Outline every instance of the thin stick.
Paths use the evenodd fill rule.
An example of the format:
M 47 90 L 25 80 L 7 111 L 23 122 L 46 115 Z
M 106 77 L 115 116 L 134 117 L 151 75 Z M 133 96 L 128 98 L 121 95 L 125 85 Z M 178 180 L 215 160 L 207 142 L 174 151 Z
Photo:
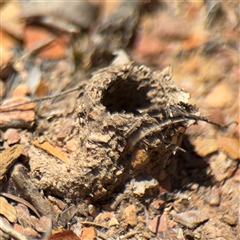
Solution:
M 33 211 L 40 219 L 41 216 L 40 215 L 34 206 L 25 200 L 23 199 L 8 193 L 5 193 L 1 192 L 0 195 L 4 196 L 4 197 L 8 198 L 17 202 L 19 202 L 25 205 Z
M 147 128 L 143 129 L 141 129 L 129 139 L 129 142 L 130 148 L 134 147 L 139 141 L 155 132 L 159 132 L 168 127 L 173 125 L 181 123 L 186 122 L 187 118 L 189 120 L 194 120 L 195 122 L 199 121 L 203 121 L 213 125 L 217 126 L 221 128 L 227 128 L 232 124 L 237 123 L 235 122 L 231 122 L 230 124 L 226 125 L 222 125 L 207 119 L 206 117 L 197 116 L 190 114 L 181 114 L 180 116 L 172 118 L 167 119 L 157 124 L 155 124 Z
M 9 225 L 5 223 L 1 217 L 0 218 L 0 229 L 4 232 L 8 234 L 12 237 L 19 240 L 30 240 L 24 235 L 23 235 Z
M 0 106 L 0 111 L 3 111 L 13 107 L 21 106 L 26 104 L 39 102 L 47 100 L 50 100 L 55 98 L 60 97 L 75 91 L 79 90 L 84 84 L 82 84 L 76 87 L 65 91 L 59 94 L 54 95 L 52 96 L 48 96 L 40 98 L 36 98 L 32 100 L 27 101 L 20 103 L 13 104 L 5 106 Z
M 127 239 L 137 234 L 140 234 L 142 232 L 138 231 L 132 231 L 128 233 L 123 236 L 120 237 L 120 239 Z
M 153 133 L 154 132 L 159 132 L 163 130 L 165 128 L 178 123 L 186 122 L 186 119 L 181 118 L 177 117 L 179 118 L 173 118 L 167 119 L 157 124 L 155 124 L 150 127 L 146 129 L 141 129 L 133 136 L 129 139 L 129 144 L 131 148 L 135 146 L 138 142 L 147 136 Z
M 107 230 L 108 227 L 104 225 L 92 222 L 87 221 L 83 221 L 79 223 L 86 225 L 90 225 L 99 227 L 106 228 Z

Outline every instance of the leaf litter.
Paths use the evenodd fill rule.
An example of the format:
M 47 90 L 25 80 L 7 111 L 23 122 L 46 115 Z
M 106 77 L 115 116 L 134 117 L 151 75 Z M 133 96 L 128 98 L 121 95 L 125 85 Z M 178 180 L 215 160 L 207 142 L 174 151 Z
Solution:
M 32 222 L 28 227 L 19 216 L 12 228 L 8 221 L 9 216 L 3 211 L 1 218 L 1 236 L 19 239 L 36 238 L 46 239 L 52 233 L 51 239 L 140 239 L 195 239 L 238 238 L 240 224 L 237 220 L 239 204 L 238 182 L 239 156 L 239 125 L 229 123 L 239 121 L 239 92 L 237 40 L 235 32 L 239 30 L 238 4 L 221 2 L 214 3 L 210 1 L 178 3 L 157 2 L 120 3 L 106 10 L 107 3 L 95 3 L 91 1 L 72 4 L 70 9 L 66 9 L 64 4 L 39 4 L 39 8 L 25 5 L 20 9 L 26 25 L 21 36 L 31 29 L 37 33 L 42 29 L 56 38 L 64 36 L 64 52 L 56 48 L 53 52 L 49 51 L 52 43 L 42 40 L 35 49 L 28 50 L 27 54 L 14 43 L 14 54 L 7 61 L 15 70 L 9 68 L 2 76 L 5 91 L 1 107 L 1 151 L 4 156 L 15 147 L 21 146 L 22 152 L 1 162 L 2 196 L 6 210 L 11 208 L 31 216 Z M 36 65 L 38 70 L 37 83 L 32 87 L 30 72 Z M 2 136 L 12 128 L 16 128 L 18 132 L 12 133 L 12 139 L 21 138 L 15 143 Z M 79 19 L 75 14 L 80 6 L 86 10 Z M 22 42 L 25 49 L 32 44 L 29 39 Z M 30 90 L 21 90 L 23 84 L 27 84 Z M 160 207 L 149 207 L 158 202 L 162 203 Z M 21 88 L 11 96 L 11 91 L 17 88 Z M 48 47 L 48 55 L 43 54 Z M 38 99 L 37 91 L 41 93 Z

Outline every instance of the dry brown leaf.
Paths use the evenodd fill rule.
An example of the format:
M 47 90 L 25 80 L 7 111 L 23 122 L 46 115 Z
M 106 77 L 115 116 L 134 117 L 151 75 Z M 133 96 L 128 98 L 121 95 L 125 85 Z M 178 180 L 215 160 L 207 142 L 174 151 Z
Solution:
M 49 142 L 38 143 L 40 142 L 37 140 L 33 142 L 34 146 L 35 146 L 42 149 L 47 152 L 54 156 L 65 163 L 69 162 L 68 161 L 68 157 L 67 154 L 60 149 L 60 148 L 52 146 Z
M 70 42 L 70 37 L 69 39 L 68 35 L 64 34 L 60 36 L 56 36 L 48 30 L 42 27 L 36 26 L 28 26 L 26 29 L 24 37 L 25 44 L 25 48 L 29 51 L 33 51 L 37 50 L 41 56 L 47 59 L 57 59 L 64 58 L 67 54 L 67 46 Z
M 16 222 L 17 220 L 16 211 L 14 207 L 10 204 L 8 202 L 4 197 L 0 197 L 0 214 L 1 214 L 7 218 L 10 222 Z

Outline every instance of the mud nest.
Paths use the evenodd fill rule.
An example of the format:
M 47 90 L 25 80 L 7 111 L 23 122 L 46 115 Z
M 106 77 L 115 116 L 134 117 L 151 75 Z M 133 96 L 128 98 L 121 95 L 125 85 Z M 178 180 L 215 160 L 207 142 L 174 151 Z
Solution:
M 195 122 L 196 108 L 188 103 L 189 94 L 175 85 L 172 79 L 170 67 L 160 71 L 154 71 L 144 66 L 136 66 L 132 63 L 121 66 L 111 66 L 94 73 L 92 79 L 87 82 L 83 93 L 76 101 L 76 110 L 70 119 L 63 119 L 55 123 L 54 128 L 58 124 L 60 129 L 63 121 L 68 122 L 73 121 L 72 127 L 74 130 L 70 140 L 77 142 L 77 150 L 73 152 L 68 152 L 69 161 L 64 163 L 55 158 L 32 146 L 29 153 L 30 157 L 29 165 L 31 170 L 30 175 L 34 183 L 47 194 L 51 194 L 62 198 L 70 202 L 75 202 L 88 197 L 97 200 L 109 197 L 116 189 L 137 176 L 150 176 L 156 179 L 160 170 L 169 166 L 172 161 L 176 161 L 175 154 L 180 148 L 183 134 L 186 128 Z

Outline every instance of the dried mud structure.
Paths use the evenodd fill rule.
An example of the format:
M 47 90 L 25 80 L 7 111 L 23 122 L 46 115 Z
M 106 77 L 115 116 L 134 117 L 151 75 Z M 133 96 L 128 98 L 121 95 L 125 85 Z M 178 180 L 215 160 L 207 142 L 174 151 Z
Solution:
M 111 66 L 94 73 L 92 79 L 88 81 L 81 96 L 76 101 L 76 108 L 71 119 L 66 119 L 57 123 L 52 127 L 61 129 L 72 120 L 72 134 L 68 139 L 77 142 L 77 150 L 68 154 L 68 161 L 64 163 L 57 159 L 32 146 L 29 152 L 30 158 L 29 164 L 31 170 L 30 175 L 34 183 L 47 194 L 51 194 L 65 199 L 68 203 L 77 202 L 87 197 L 97 200 L 109 197 L 118 186 L 122 186 L 131 179 L 139 175 L 156 177 L 161 169 L 168 167 L 174 160 L 175 152 L 180 149 L 182 136 L 186 128 L 197 121 L 197 109 L 188 103 L 189 94 L 177 87 L 172 80 L 170 67 L 160 71 L 153 71 L 144 66 L 136 66 L 132 63 L 121 66 Z

